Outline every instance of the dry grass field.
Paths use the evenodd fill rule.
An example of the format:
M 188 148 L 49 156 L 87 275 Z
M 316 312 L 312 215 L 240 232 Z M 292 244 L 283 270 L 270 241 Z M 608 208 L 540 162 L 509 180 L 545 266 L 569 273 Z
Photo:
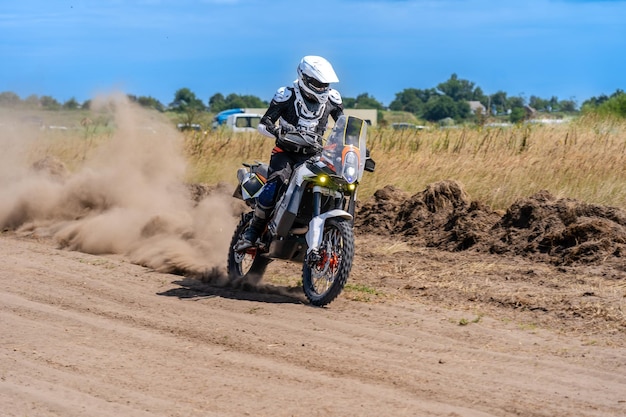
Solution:
M 592 203 L 626 207 L 626 140 L 626 122 L 595 119 L 590 117 L 572 121 L 566 124 L 529 124 L 503 128 L 462 127 L 458 128 L 395 131 L 387 128 L 370 129 L 368 146 L 377 165 L 375 174 L 367 175 L 360 190 L 362 198 L 367 198 L 383 186 L 392 185 L 411 193 L 423 190 L 428 184 L 443 180 L 453 180 L 461 182 L 472 197 L 496 209 L 506 208 L 518 198 L 529 196 L 541 190 L 547 190 L 559 197 L 571 197 Z M 268 160 L 273 141 L 257 134 L 235 135 L 225 133 L 209 134 L 188 134 L 185 138 L 186 151 L 192 162 L 191 180 L 210 183 L 221 181 L 232 183 L 234 179 L 223 175 L 233 171 L 243 161 Z
M 545 189 L 559 197 L 570 197 L 591 203 L 622 207 L 626 205 L 626 138 L 626 121 L 586 116 L 560 124 L 525 124 L 508 127 L 464 126 L 453 128 L 395 131 L 389 128 L 369 128 L 368 146 L 377 165 L 376 173 L 367 175 L 360 189 L 361 199 L 366 199 L 383 186 L 392 185 L 411 194 L 422 190 L 429 184 L 443 179 L 461 182 L 472 197 L 496 209 L 504 209 L 518 199 Z M 268 161 L 273 142 L 257 133 L 235 134 L 225 131 L 191 132 L 179 134 L 188 163 L 187 182 L 212 184 L 222 182 L 235 185 L 235 172 L 242 162 Z M 78 167 L 91 151 L 114 134 L 116 122 L 109 111 L 95 112 L 39 112 L 29 118 L 39 118 L 46 124 L 67 125 L 68 130 L 50 129 L 38 133 L 37 147 L 32 150 L 32 160 L 48 155 L 56 156 L 71 169 Z M 133 134 L 148 136 L 161 134 L 155 129 L 163 129 L 161 114 L 153 113 L 133 128 Z

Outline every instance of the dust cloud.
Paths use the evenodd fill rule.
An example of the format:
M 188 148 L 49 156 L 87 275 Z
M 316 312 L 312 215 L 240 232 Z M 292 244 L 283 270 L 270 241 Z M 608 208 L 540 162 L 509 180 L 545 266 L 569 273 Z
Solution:
M 92 111 L 110 112 L 115 126 L 113 135 L 87 157 L 79 168 L 70 173 L 58 159 L 48 156 L 35 162 L 29 161 L 30 152 L 42 139 L 43 131 L 28 127 L 16 120 L 17 115 L 0 115 L 0 231 L 14 231 L 19 235 L 54 239 L 61 248 L 95 254 L 122 254 L 133 262 L 159 271 L 201 275 L 224 270 L 229 242 L 237 221 L 232 204 L 232 197 L 218 188 L 198 201 L 191 197 L 190 189 L 184 182 L 186 167 L 180 134 L 166 121 L 128 101 L 123 94 L 94 99 Z

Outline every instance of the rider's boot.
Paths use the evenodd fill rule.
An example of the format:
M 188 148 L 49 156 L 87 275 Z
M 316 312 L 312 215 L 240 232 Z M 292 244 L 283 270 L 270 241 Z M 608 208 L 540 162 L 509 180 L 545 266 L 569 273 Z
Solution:
M 237 243 L 234 249 L 237 251 L 241 251 L 256 246 L 259 238 L 265 229 L 275 205 L 276 195 L 278 188 L 278 179 L 270 179 L 263 188 L 263 190 L 257 198 L 253 218 L 251 221 L 250 225 L 242 235 L 241 239 Z
M 234 249 L 237 251 L 241 251 L 257 245 L 257 241 L 262 234 L 268 222 L 268 212 L 257 206 L 255 209 L 254 214 L 249 226 L 242 235 L 241 238 L 237 243 Z

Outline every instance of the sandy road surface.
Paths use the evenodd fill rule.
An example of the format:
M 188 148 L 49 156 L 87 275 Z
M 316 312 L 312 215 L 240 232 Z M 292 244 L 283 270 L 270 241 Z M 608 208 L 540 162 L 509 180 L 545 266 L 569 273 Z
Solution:
M 117 257 L 100 257 L 56 248 L 51 242 L 20 238 L 8 233 L 0 235 L 0 413 L 4 416 L 377 416 L 626 416 L 626 355 L 623 347 L 602 343 L 586 343 L 577 336 L 536 329 L 532 331 L 494 317 L 484 317 L 478 322 L 462 327 L 453 319 L 468 315 L 439 307 L 390 298 L 381 302 L 358 302 L 342 296 L 326 309 L 312 308 L 295 298 L 240 290 L 213 288 L 184 277 L 154 272 Z

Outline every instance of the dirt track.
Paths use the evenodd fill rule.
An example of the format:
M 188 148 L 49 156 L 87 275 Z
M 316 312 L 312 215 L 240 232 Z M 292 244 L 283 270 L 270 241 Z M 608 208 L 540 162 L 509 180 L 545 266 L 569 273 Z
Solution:
M 302 295 L 292 289 L 293 297 L 281 295 L 277 285 L 263 291 L 211 287 L 191 278 L 154 272 L 118 257 L 92 255 L 59 249 L 49 240 L 21 238 L 10 232 L 0 235 L 1 310 L 0 407 L 2 416 L 242 416 L 342 415 L 347 416 L 614 416 L 626 414 L 626 362 L 623 336 L 599 331 L 595 334 L 571 333 L 554 321 L 545 327 L 533 325 L 531 313 L 501 318 L 496 311 L 480 316 L 468 309 L 453 310 L 409 293 L 418 278 L 402 277 L 380 265 L 387 274 L 370 300 L 354 301 L 360 292 L 349 290 L 328 308 L 313 308 L 300 302 Z M 421 250 L 417 253 L 426 269 L 434 283 L 440 277 L 459 273 L 461 265 L 445 252 Z M 351 282 L 372 284 L 371 264 L 362 258 Z M 492 268 L 496 259 L 472 257 L 457 259 L 477 272 L 481 265 Z M 384 240 L 378 248 L 389 249 L 394 243 Z M 375 247 L 363 236 L 359 246 Z M 403 287 L 390 283 L 400 279 Z

